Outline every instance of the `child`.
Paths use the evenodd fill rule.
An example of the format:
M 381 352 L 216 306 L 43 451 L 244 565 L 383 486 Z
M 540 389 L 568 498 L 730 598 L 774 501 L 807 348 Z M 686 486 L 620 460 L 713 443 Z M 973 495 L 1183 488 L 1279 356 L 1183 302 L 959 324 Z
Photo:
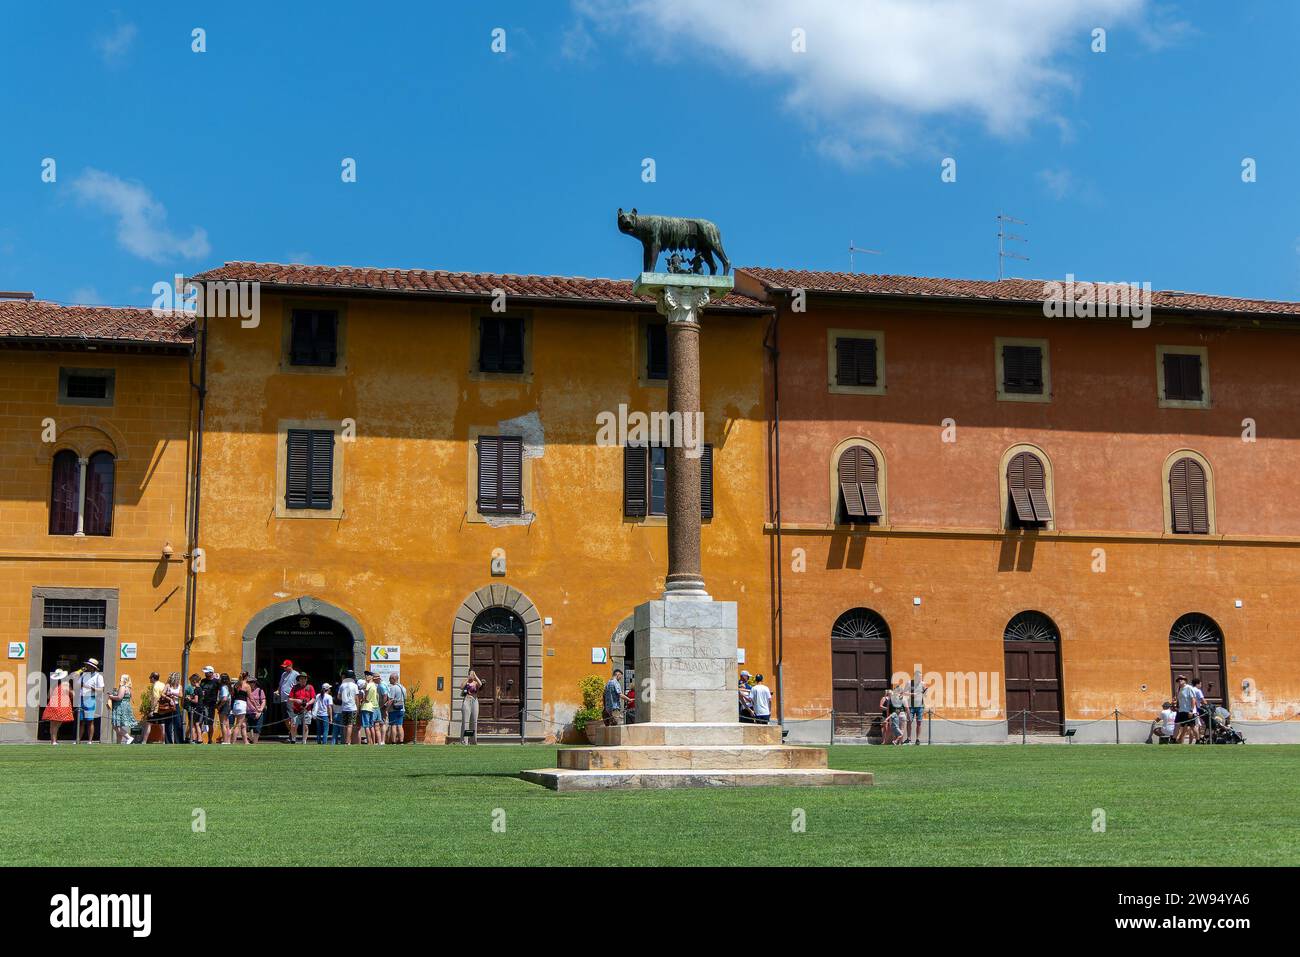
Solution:
M 330 691 L 333 686 L 329 683 L 323 683 L 314 703 L 314 715 L 317 725 L 317 739 L 319 744 L 331 743 L 332 735 L 331 731 L 333 723 L 334 702 Z
M 907 740 L 904 736 L 904 712 L 901 708 L 897 710 L 893 710 L 889 717 L 891 734 L 893 739 L 891 743 L 895 745 L 907 744 Z

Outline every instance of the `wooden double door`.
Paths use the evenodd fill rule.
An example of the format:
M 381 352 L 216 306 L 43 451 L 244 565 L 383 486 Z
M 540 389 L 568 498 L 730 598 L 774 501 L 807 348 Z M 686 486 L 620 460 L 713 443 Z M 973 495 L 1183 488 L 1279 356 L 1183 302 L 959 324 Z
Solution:
M 1005 673 L 1006 707 L 1009 734 L 1019 734 L 1023 728 L 1031 734 L 1048 735 L 1059 735 L 1063 733 L 1062 691 L 1061 687 L 1059 642 L 1052 640 L 1005 640 Z
M 478 735 L 483 736 L 521 736 L 523 728 L 523 714 L 525 698 L 524 679 L 524 640 L 522 635 L 494 633 L 472 633 L 471 638 L 471 667 L 483 682 L 479 695 L 479 712 Z
M 1191 681 L 1195 678 L 1201 678 L 1201 689 L 1210 707 L 1222 706 L 1226 708 L 1225 681 L 1222 644 L 1218 642 L 1208 643 L 1186 643 L 1170 642 L 1171 680 L 1171 695 L 1177 695 L 1176 677 L 1180 675 Z
M 880 736 L 882 715 L 880 700 L 889 687 L 890 669 L 889 641 L 885 639 L 853 638 L 832 638 L 832 700 L 834 712 L 834 734 L 846 736 Z

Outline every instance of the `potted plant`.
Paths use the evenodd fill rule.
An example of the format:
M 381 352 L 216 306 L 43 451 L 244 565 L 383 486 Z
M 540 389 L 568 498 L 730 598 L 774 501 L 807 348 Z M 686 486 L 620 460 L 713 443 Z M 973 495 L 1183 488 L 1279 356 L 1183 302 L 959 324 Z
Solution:
M 598 743 L 596 738 L 597 730 L 603 725 L 602 695 L 606 680 L 596 675 L 588 675 L 579 681 L 579 688 L 582 699 L 582 706 L 574 715 L 574 727 L 580 733 L 585 733 L 587 740 L 594 744 Z
M 408 742 L 423 743 L 423 737 L 429 721 L 433 720 L 434 710 L 433 701 L 429 694 L 420 695 L 421 684 L 417 681 L 409 691 L 407 700 L 405 717 L 403 725 L 404 739 Z
M 141 743 L 147 743 L 156 736 L 160 738 L 163 737 L 163 727 L 149 720 L 154 710 L 154 691 L 152 683 L 148 684 L 141 694 L 138 709 L 140 723 L 138 729 L 134 729 Z

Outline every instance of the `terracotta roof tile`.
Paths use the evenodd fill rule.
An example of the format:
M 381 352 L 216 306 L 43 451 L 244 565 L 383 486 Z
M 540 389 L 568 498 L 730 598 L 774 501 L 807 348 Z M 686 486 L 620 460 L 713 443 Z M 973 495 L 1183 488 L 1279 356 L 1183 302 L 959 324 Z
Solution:
M 146 308 L 63 305 L 41 300 L 0 300 L 0 339 L 12 340 L 41 339 L 161 345 L 189 345 L 193 340 L 193 315 L 174 312 L 158 313 Z
M 1046 283 L 1060 280 L 1013 279 L 998 280 L 972 280 L 830 272 L 754 267 L 743 267 L 736 272 L 755 278 L 768 291 L 780 291 L 801 288 L 811 293 L 830 293 L 1031 303 L 1043 303 L 1047 298 Z M 1262 315 L 1282 317 L 1300 317 L 1300 302 L 1251 299 L 1167 290 L 1151 290 L 1153 309 Z
M 254 281 L 273 286 L 331 288 L 439 295 L 491 297 L 497 290 L 503 290 L 508 297 L 610 305 L 653 305 L 649 297 L 633 295 L 631 280 L 597 278 L 449 272 L 440 270 L 401 269 L 238 262 L 230 262 L 189 278 L 195 281 Z M 765 311 L 769 308 L 750 298 L 732 293 L 710 307 Z

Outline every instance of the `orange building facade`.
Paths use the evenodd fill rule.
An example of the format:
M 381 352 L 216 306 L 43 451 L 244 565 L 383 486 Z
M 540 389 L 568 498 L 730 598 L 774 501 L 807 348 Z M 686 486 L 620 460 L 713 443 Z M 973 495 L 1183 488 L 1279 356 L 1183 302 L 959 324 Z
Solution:
M 1006 740 L 1006 735 L 1074 733 L 1080 740 L 1144 740 L 1176 674 L 1200 677 L 1210 701 L 1223 703 L 1253 740 L 1298 740 L 1300 697 L 1300 513 L 1292 505 L 1300 489 L 1295 399 L 1289 367 L 1300 343 L 1300 311 L 1296 305 L 1156 294 L 1150 320 L 1047 318 L 1039 282 L 970 283 L 756 269 L 739 272 L 737 288 L 779 309 L 768 386 L 773 405 L 769 536 L 777 546 L 772 570 L 785 717 L 793 738 L 855 737 L 878 730 L 879 697 L 886 682 L 918 673 L 932 685 L 928 733 L 935 741 Z

